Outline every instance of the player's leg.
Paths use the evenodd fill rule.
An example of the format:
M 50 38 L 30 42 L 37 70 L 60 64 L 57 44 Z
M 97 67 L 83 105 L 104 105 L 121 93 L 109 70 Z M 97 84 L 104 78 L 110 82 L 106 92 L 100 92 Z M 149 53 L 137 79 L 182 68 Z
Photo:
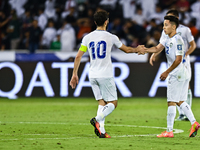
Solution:
M 98 83 L 99 83 L 102 96 L 104 100 L 107 104 L 103 107 L 97 116 L 95 117 L 98 122 L 104 120 L 106 116 L 107 116 L 113 112 L 113 111 L 117 106 L 117 90 L 115 85 L 114 78 L 108 78 L 104 79 L 100 78 L 102 79 L 98 79 Z
M 176 114 L 176 103 L 174 102 L 168 102 L 168 106 L 167 117 L 167 132 L 172 132 L 173 130 L 174 121 Z
M 199 123 L 196 120 L 194 116 L 190 106 L 185 102 L 187 98 L 187 91 L 189 83 L 189 80 L 186 80 L 183 85 L 182 88 L 181 95 L 181 99 L 184 99 L 177 104 L 180 106 L 180 107 L 184 112 L 191 123 L 192 127 L 191 126 L 191 131 L 189 136 L 192 137 L 196 136 L 197 132 L 200 127 Z
M 99 114 L 99 113 L 103 108 L 106 104 L 102 98 L 102 97 L 98 83 L 96 80 L 97 79 L 91 78 L 90 77 L 90 81 L 93 93 L 95 98 L 98 102 L 99 106 L 98 104 L 97 117 Z M 100 123 L 103 124 L 104 124 L 104 120 L 102 120 L 98 122 L 97 122 L 95 118 L 92 118 L 90 121 L 91 125 L 95 126 L 94 127 L 94 131 L 97 136 L 100 136 L 101 132 L 100 127 Z M 104 128 L 103 130 L 105 130 Z
M 102 99 L 100 100 L 98 100 L 98 105 L 99 103 L 98 107 L 97 114 L 98 116 L 99 114 L 103 108 L 107 103 Z M 105 117 L 104 119 L 99 121 L 100 127 L 100 129 L 101 133 L 105 134 L 105 132 L 106 132 L 104 127 L 105 121 Z
M 192 92 L 190 88 L 190 85 L 188 89 L 187 100 L 186 101 L 187 103 L 190 107 L 191 109 L 192 105 Z
M 179 102 L 180 96 L 181 95 L 180 90 L 178 87 L 182 86 L 180 81 L 179 83 L 178 81 L 175 77 L 171 76 L 171 78 L 170 76 L 168 80 L 167 91 L 167 100 L 168 104 L 167 117 L 167 131 L 164 132 L 159 135 L 156 136 L 159 137 L 174 137 L 173 132 L 173 127 L 176 114 L 176 103 Z
M 174 137 L 173 133 L 173 129 L 174 121 L 176 114 L 176 103 L 174 102 L 168 102 L 167 118 L 167 131 L 163 132 L 159 135 L 156 136 L 159 137 Z
M 176 121 L 189 121 L 189 120 L 181 108 L 177 105 L 177 107 L 179 114 L 178 119 L 177 117 Z M 190 107 L 191 109 L 192 103 L 192 93 L 190 87 L 190 85 L 187 92 L 187 100 L 185 101 Z
M 177 105 L 177 109 L 179 113 L 179 116 L 174 120 L 179 121 L 183 121 L 187 120 L 186 116 L 180 107 Z
M 101 134 L 102 132 L 103 137 L 107 137 L 106 138 L 110 137 L 105 131 L 104 127 L 105 117 L 109 115 L 117 106 L 117 96 L 116 87 L 114 82 L 114 78 L 108 78 L 104 79 L 100 78 L 101 79 L 90 79 L 91 85 L 92 85 L 92 89 L 96 99 L 99 100 L 99 105 L 101 105 L 99 108 L 99 110 L 96 117 L 91 119 L 91 123 L 95 128 L 95 134 L 100 137 L 102 137 Z M 107 103 L 106 104 L 106 105 L 103 104 Z

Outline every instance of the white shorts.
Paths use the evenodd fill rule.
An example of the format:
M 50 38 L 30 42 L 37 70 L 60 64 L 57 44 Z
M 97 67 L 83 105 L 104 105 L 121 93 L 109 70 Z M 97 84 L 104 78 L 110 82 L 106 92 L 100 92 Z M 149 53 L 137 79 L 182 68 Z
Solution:
M 187 100 L 187 96 L 189 83 L 189 79 L 182 81 L 178 81 L 178 79 L 176 77 L 172 76 L 170 76 L 168 80 L 167 91 L 167 101 L 170 102 L 168 101 L 174 102 L 185 101 Z
M 96 100 L 104 99 L 102 100 L 106 101 L 112 101 L 117 100 L 117 91 L 116 86 L 114 80 L 114 78 L 112 77 L 110 78 L 91 78 L 89 79 L 91 84 L 92 89 Z

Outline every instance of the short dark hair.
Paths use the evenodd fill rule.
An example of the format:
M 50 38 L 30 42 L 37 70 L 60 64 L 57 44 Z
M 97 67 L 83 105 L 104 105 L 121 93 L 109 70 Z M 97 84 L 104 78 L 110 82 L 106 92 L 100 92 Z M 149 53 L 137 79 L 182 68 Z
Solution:
M 169 20 L 169 21 L 174 23 L 176 25 L 176 29 L 179 25 L 179 21 L 177 17 L 173 16 L 165 16 L 164 18 L 165 20 Z
M 95 12 L 94 17 L 94 21 L 95 21 L 97 26 L 102 26 L 104 23 L 109 17 L 109 13 L 108 12 L 104 10 L 100 10 L 100 11 Z
M 165 14 L 172 14 L 178 18 L 179 16 L 179 12 L 175 9 L 171 9 Z

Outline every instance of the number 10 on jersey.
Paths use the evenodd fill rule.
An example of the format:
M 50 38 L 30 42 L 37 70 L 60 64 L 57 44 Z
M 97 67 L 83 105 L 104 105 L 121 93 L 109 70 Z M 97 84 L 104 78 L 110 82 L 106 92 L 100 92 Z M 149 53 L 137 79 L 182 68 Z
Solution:
M 96 57 L 100 59 L 102 59 L 106 57 L 106 42 L 104 41 L 100 41 L 96 43 L 93 41 L 89 43 L 89 48 L 91 49 L 92 53 L 92 58 L 93 60 L 97 58 Z

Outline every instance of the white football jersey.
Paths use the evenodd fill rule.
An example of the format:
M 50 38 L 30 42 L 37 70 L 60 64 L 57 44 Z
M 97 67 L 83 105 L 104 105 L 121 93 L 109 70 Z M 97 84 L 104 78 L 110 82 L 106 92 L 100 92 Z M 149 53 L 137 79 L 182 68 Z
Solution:
M 185 49 L 184 46 L 184 42 L 182 38 L 179 34 L 175 34 L 174 36 L 170 38 L 168 35 L 164 38 L 161 40 L 160 41 L 160 42 L 165 48 L 166 55 L 168 66 L 169 67 L 173 64 L 175 60 L 177 55 L 182 55 L 184 58 L 184 52 L 185 54 L 184 49 Z M 182 79 L 182 76 L 179 75 L 183 74 L 183 75 L 186 73 L 182 72 L 183 70 L 184 64 L 183 66 L 184 62 L 182 61 L 171 73 L 170 71 L 170 75 L 172 75 Z M 182 59 L 183 61 L 183 58 Z
M 190 46 L 190 45 L 189 43 L 194 40 L 194 38 L 192 34 L 190 29 L 189 28 L 185 26 L 180 24 L 176 30 L 176 31 L 182 38 L 184 42 L 185 48 L 185 53 L 187 52 Z M 184 61 L 186 61 L 186 64 L 189 69 L 190 67 L 190 56 L 188 55 Z M 165 38 L 169 35 L 166 35 L 165 33 L 163 29 L 160 40 L 160 41 L 164 40 L 162 39 Z
M 117 36 L 106 31 L 102 30 L 96 30 L 92 32 L 83 37 L 81 45 L 86 46 L 90 56 L 90 64 L 89 77 L 92 78 L 104 78 L 113 77 L 113 72 L 111 58 L 111 50 L 114 44 L 117 48 L 120 48 L 122 45 L 122 43 Z

